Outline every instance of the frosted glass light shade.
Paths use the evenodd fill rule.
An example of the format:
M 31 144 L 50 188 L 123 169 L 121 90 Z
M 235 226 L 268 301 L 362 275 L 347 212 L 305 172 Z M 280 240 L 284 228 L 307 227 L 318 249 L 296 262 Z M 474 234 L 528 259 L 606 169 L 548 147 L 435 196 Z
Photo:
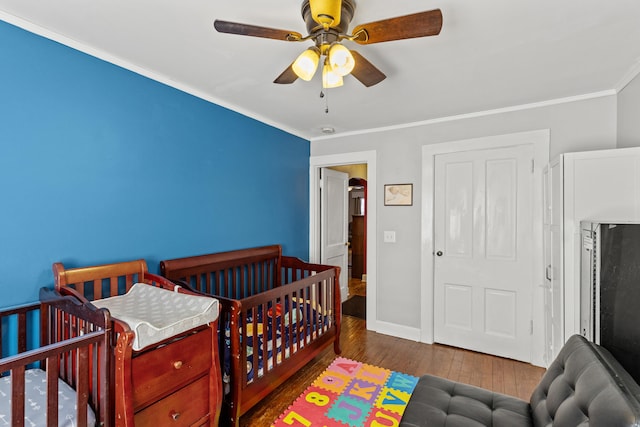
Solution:
M 320 56 L 319 52 L 317 48 L 309 48 L 301 53 L 292 65 L 292 69 L 298 77 L 306 81 L 310 81 L 315 73 L 316 69 L 317 69 Z
M 350 73 L 353 69 L 355 65 L 355 61 L 350 51 L 344 46 L 338 43 L 334 43 L 329 50 L 328 57 L 329 63 L 333 71 L 337 74 L 344 76 Z
M 332 70 L 329 64 L 325 64 L 323 67 L 323 88 L 327 89 L 330 88 L 334 88 L 339 87 L 343 85 L 343 77 Z

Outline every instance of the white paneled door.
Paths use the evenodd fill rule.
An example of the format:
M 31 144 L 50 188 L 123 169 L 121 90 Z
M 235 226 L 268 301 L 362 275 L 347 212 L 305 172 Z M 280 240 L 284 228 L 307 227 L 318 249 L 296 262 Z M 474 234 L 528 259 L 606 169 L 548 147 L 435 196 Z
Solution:
M 468 151 L 437 155 L 435 160 L 434 253 L 434 337 L 436 342 L 525 361 L 531 361 L 531 351 L 533 264 L 532 214 L 533 182 L 533 148 L 529 144 L 513 147 Z
M 348 298 L 348 174 L 327 168 L 321 168 L 321 225 L 321 243 L 320 256 L 322 264 L 332 265 L 341 267 L 339 280 L 342 300 Z

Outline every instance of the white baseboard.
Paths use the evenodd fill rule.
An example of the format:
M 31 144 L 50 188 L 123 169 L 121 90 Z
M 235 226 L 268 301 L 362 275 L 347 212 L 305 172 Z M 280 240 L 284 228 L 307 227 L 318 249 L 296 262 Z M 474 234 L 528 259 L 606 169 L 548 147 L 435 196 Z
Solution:
M 377 321 L 373 330 L 379 333 L 396 337 L 410 340 L 415 341 L 420 341 L 421 334 L 420 329 L 394 324 L 393 323 Z M 369 327 L 369 324 L 366 325 Z

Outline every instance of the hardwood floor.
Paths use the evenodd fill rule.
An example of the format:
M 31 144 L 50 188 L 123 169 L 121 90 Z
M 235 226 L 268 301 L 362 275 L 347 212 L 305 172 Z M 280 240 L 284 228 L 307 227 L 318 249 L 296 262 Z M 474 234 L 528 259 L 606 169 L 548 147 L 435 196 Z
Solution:
M 366 282 L 364 282 L 358 279 L 352 278 L 349 279 L 348 290 L 348 295 L 349 297 L 355 295 L 366 296 Z
M 380 334 L 366 330 L 365 321 L 349 316 L 343 316 L 341 339 L 342 356 L 347 358 L 416 376 L 422 375 L 427 373 L 478 386 L 521 398 L 528 401 L 533 390 L 544 373 L 544 369 L 521 362 L 436 344 L 430 345 Z M 331 346 L 313 360 L 289 380 L 277 389 L 243 416 L 239 424 L 244 427 L 268 426 L 326 369 L 336 356 Z

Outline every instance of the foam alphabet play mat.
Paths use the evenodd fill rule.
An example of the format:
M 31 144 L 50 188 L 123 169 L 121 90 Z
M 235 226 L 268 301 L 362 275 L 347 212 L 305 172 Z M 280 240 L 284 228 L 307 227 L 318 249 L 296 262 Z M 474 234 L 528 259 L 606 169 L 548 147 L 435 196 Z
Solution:
M 291 426 L 320 427 L 368 427 L 397 426 L 418 380 L 416 377 L 344 358 L 336 358 L 332 363 L 294 402 L 272 425 L 276 427 Z

